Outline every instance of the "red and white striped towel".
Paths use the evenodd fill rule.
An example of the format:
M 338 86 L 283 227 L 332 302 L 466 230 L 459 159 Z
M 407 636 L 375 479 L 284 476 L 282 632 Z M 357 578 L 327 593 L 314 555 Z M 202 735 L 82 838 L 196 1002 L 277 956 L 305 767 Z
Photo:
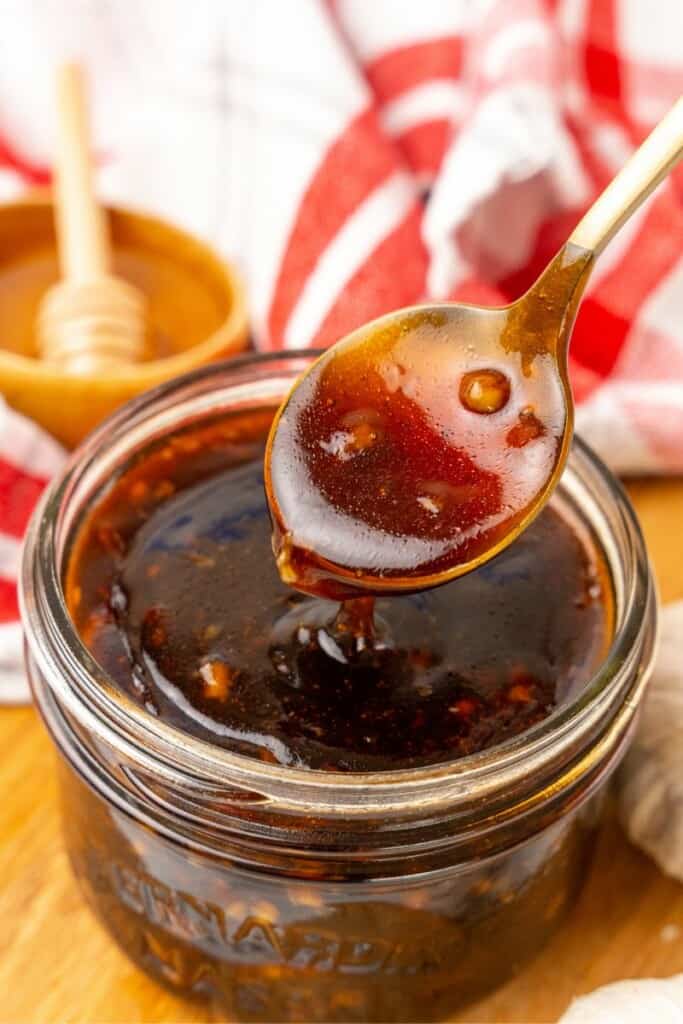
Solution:
M 89 0 L 6 0 L 0 7 L 0 199 L 48 181 L 52 136 L 52 77 L 56 59 L 77 56 L 90 67 L 101 193 L 109 200 L 153 210 L 208 238 L 240 265 L 248 283 L 256 342 L 264 349 L 328 344 L 354 326 L 389 309 L 430 296 L 495 302 L 518 296 L 559 246 L 584 209 L 683 90 L 683 5 L 680 0 L 319 0 L 192 0 L 119 0 L 115 5 Z M 616 470 L 683 471 L 683 177 L 663 185 L 602 257 L 577 322 L 572 349 L 572 370 L 582 432 Z M 0 698 L 16 696 L 20 679 L 14 583 L 21 534 L 31 501 L 60 460 L 55 448 L 3 409 L 0 422 Z
M 18 619 L 16 581 L 19 570 L 22 538 L 35 504 L 47 481 L 63 465 L 64 453 L 58 444 L 28 420 L 12 412 L 0 397 L 0 703 L 17 703 L 26 700 L 28 695 L 23 664 L 21 628 Z

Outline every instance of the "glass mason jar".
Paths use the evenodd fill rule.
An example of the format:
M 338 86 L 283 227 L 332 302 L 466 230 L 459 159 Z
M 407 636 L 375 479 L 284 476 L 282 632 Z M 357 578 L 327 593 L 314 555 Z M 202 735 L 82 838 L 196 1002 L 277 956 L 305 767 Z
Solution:
M 488 750 L 446 764 L 362 775 L 286 767 L 244 757 L 188 736 L 152 716 L 117 689 L 82 644 L 65 607 L 61 578 L 74 534 L 91 499 L 138 451 L 175 430 L 233 410 L 273 410 L 312 356 L 308 353 L 249 357 L 207 368 L 168 384 L 129 404 L 92 435 L 49 489 L 29 528 L 23 569 L 22 606 L 27 642 L 27 661 L 35 699 L 60 755 L 65 840 L 76 877 L 92 909 L 128 955 L 148 973 L 187 996 L 213 1000 L 229 1018 L 244 1021 L 423 1021 L 440 1019 L 505 979 L 542 946 L 574 902 L 585 875 L 601 818 L 607 782 L 630 742 L 652 657 L 656 618 L 652 580 L 642 538 L 630 504 L 617 482 L 583 444 L 577 442 L 555 500 L 568 506 L 602 546 L 612 576 L 616 611 L 614 640 L 604 663 L 575 699 L 523 734 Z

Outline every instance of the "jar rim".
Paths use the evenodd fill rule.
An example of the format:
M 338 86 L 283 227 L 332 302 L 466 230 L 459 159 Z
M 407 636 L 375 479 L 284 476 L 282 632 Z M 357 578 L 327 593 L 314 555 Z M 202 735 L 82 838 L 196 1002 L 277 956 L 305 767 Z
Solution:
M 213 408 L 205 399 L 223 378 L 231 379 L 233 388 L 254 373 L 263 381 L 283 372 L 292 380 L 317 353 L 313 350 L 292 350 L 281 353 L 253 353 L 198 369 L 151 390 L 123 406 L 96 429 L 72 455 L 62 473 L 50 484 L 33 516 L 26 537 L 20 585 L 20 603 L 29 651 L 56 697 L 81 724 L 161 777 L 173 777 L 179 760 L 188 776 L 208 782 L 223 783 L 296 807 L 328 807 L 331 813 L 369 814 L 388 803 L 405 810 L 414 802 L 467 801 L 475 789 L 479 793 L 510 787 L 564 751 L 568 757 L 578 735 L 595 736 L 622 708 L 632 716 L 651 667 L 656 621 L 654 590 L 642 533 L 627 494 L 597 455 L 577 437 L 567 473 L 575 472 L 576 465 L 602 486 L 623 536 L 630 563 L 625 566 L 621 609 L 606 659 L 575 696 L 525 732 L 493 747 L 445 762 L 408 769 L 366 772 L 323 771 L 269 763 L 210 744 L 154 717 L 118 688 L 85 646 L 71 620 L 63 594 L 61 566 L 65 511 L 80 481 L 100 457 L 145 438 L 147 443 L 167 428 L 183 425 L 182 410 L 194 402 L 200 414 Z M 149 430 L 154 415 L 159 416 L 156 435 Z

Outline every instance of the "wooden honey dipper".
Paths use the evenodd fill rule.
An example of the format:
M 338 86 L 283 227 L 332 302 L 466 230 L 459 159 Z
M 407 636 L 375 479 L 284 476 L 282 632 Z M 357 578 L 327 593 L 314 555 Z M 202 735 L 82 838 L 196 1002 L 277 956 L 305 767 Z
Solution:
M 138 289 L 112 273 L 112 252 L 106 215 L 94 196 L 84 78 L 81 67 L 70 62 L 59 69 L 57 85 L 58 142 L 55 166 L 55 217 L 60 269 L 63 279 L 47 291 L 39 308 L 37 323 L 38 347 L 43 359 L 59 365 L 73 374 L 87 375 L 121 367 L 141 359 L 145 349 L 146 329 L 146 299 Z

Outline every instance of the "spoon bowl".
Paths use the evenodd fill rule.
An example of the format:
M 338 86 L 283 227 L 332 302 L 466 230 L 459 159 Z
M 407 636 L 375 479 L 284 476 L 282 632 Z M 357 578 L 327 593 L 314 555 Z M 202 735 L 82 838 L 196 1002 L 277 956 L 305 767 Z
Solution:
M 566 361 L 568 337 L 592 260 L 591 252 L 563 252 L 524 299 L 498 309 L 451 303 L 424 305 L 396 311 L 360 328 L 322 355 L 309 369 L 277 414 L 266 451 L 266 485 L 274 526 L 274 547 L 283 579 L 306 591 L 342 598 L 361 591 L 408 591 L 438 585 L 472 570 L 511 543 L 547 500 L 568 456 L 573 416 Z

